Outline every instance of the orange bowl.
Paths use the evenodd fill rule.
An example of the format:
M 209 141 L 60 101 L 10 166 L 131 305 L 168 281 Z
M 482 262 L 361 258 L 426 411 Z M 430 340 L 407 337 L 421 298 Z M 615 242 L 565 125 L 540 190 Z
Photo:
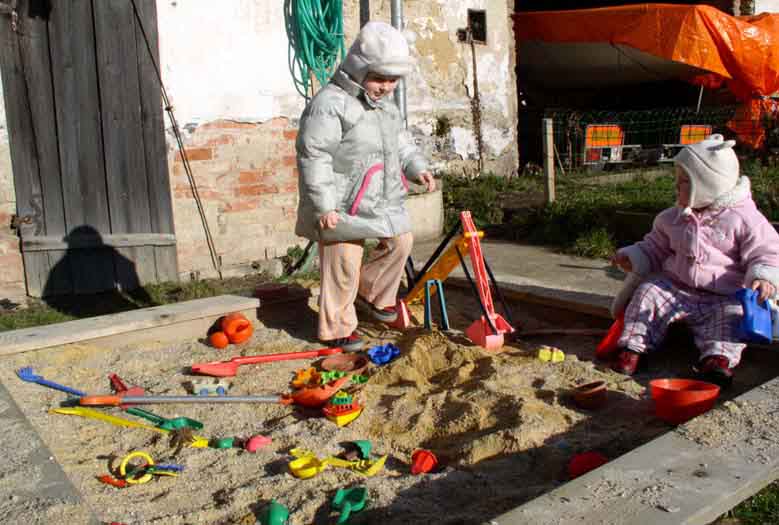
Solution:
M 720 391 L 719 386 L 701 381 L 685 379 L 659 379 L 650 381 L 651 395 L 655 403 L 655 413 L 658 418 L 673 424 L 680 424 L 707 411 L 713 406 Z

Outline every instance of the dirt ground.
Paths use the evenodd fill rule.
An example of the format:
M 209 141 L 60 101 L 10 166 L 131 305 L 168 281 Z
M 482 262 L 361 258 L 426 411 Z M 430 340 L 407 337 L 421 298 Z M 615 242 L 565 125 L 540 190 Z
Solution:
M 350 520 L 354 524 L 394 524 L 417 523 L 480 524 L 567 481 L 566 463 L 575 453 L 596 450 L 612 459 L 672 428 L 654 418 L 646 386 L 653 377 L 688 377 L 695 353 L 681 337 L 650 362 L 649 370 L 633 379 L 616 374 L 592 360 L 599 337 L 547 337 L 509 342 L 499 353 L 473 346 L 461 334 L 479 310 L 475 300 L 462 290 L 446 289 L 452 333 L 413 328 L 403 334 L 366 321 L 361 330 L 370 344 L 393 342 L 402 350 L 399 358 L 386 366 L 369 368 L 370 381 L 358 392 L 366 407 L 360 418 L 340 429 L 313 410 L 272 404 L 194 405 L 160 405 L 144 407 L 165 417 L 188 416 L 206 424 L 198 434 L 209 437 L 246 437 L 262 433 L 274 442 L 253 455 L 240 449 L 185 449 L 174 459 L 168 439 L 142 429 L 126 429 L 91 420 L 46 412 L 64 401 L 64 394 L 18 380 L 13 370 L 30 365 L 43 377 L 92 393 L 109 393 L 108 374 L 112 372 L 153 394 L 185 394 L 189 364 L 246 355 L 315 349 L 315 303 L 286 303 L 262 308 L 259 328 L 248 344 L 219 351 L 202 344 L 202 333 L 176 345 L 144 345 L 110 349 L 88 344 L 74 344 L 5 358 L 0 366 L 0 377 L 97 516 L 104 522 L 186 524 L 254 523 L 255 515 L 273 498 L 290 509 L 291 525 L 336 523 L 329 504 L 338 488 L 361 485 L 369 488 L 369 506 Z M 370 439 L 375 455 L 390 455 L 383 471 L 370 479 L 334 466 L 306 481 L 289 474 L 290 448 L 310 449 L 322 457 L 341 452 L 343 442 Z M 95 477 L 108 472 L 111 459 L 134 450 L 146 450 L 157 460 L 185 465 L 182 475 L 120 489 L 101 484 Z M 306 360 L 241 367 L 231 384 L 230 395 L 287 393 L 294 371 L 309 365 Z M 512 304 L 515 324 L 526 330 L 548 327 L 607 327 L 607 321 L 538 306 Z M 778 369 L 762 351 L 748 351 L 734 385 L 721 402 L 777 375 Z M 574 386 L 598 379 L 608 381 L 609 404 L 597 412 L 582 411 L 573 405 L 568 394 Z M 410 474 L 410 456 L 419 447 L 436 452 L 442 464 L 438 472 L 419 476 Z M 565 362 L 553 364 L 536 359 L 541 344 L 555 345 L 566 353 Z M 7 522 L 35 522 L 34 508 L 21 510 Z M 15 480 L 35 486 L 46 480 Z M 421 308 L 415 307 L 414 313 L 421 322 Z M 119 408 L 105 411 L 123 416 Z

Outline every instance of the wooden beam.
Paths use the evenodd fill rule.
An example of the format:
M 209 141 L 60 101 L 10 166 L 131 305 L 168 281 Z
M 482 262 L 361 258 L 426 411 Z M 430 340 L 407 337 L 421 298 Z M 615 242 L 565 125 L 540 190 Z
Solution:
M 175 234 L 167 157 L 167 148 L 164 135 L 165 124 L 163 111 L 160 80 L 158 74 L 160 61 L 159 54 L 156 0 L 136 0 L 139 20 L 135 20 L 136 40 L 139 79 L 140 87 L 142 127 L 148 188 L 149 207 L 152 232 Z M 158 246 L 154 248 L 153 256 L 155 263 L 157 281 L 178 281 L 177 251 L 175 246 Z
M 176 246 L 176 237 L 172 234 L 162 234 L 145 233 L 141 234 L 75 235 L 64 237 L 42 236 L 29 238 L 22 242 L 22 252 L 31 252 L 55 250 L 69 250 L 95 248 L 103 246 L 116 248 L 150 246 Z
M 48 325 L 10 331 L 0 333 L 0 357 L 28 351 L 87 340 L 137 332 L 144 332 L 154 328 L 205 318 L 216 317 L 235 311 L 256 310 L 260 305 L 259 299 L 230 295 L 223 295 L 214 297 L 152 307 L 113 314 Z M 257 319 L 255 314 L 250 320 Z
M 50 49 L 59 141 L 59 148 L 63 187 L 63 196 L 66 227 L 69 232 L 95 232 L 106 234 L 111 232 L 105 180 L 105 163 L 101 120 L 100 95 L 97 74 L 92 0 L 71 0 L 67 2 L 53 2 L 49 22 Z M 70 252 L 62 259 L 69 267 L 74 290 L 82 294 L 112 289 L 115 282 L 113 254 L 110 250 L 97 250 L 93 252 Z
M 144 143 L 141 119 L 140 92 L 136 40 L 135 19 L 132 4 L 125 0 L 101 0 L 94 3 L 95 39 L 102 125 L 106 168 L 105 176 L 111 224 L 110 233 L 151 233 Z

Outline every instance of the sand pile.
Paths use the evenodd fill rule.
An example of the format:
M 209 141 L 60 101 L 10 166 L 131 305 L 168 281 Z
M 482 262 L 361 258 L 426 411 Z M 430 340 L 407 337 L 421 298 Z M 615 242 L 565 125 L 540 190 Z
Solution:
M 532 358 L 503 354 L 490 354 L 477 347 L 465 347 L 452 342 L 440 333 L 419 337 L 410 346 L 410 350 L 391 366 L 377 372 L 366 389 L 369 405 L 369 433 L 373 436 L 383 436 L 408 447 L 430 448 L 448 461 L 469 465 L 497 455 L 513 453 L 538 445 L 551 434 L 563 432 L 576 417 L 556 402 L 554 392 L 539 400 L 528 376 L 528 365 L 534 366 Z M 540 425 L 533 423 L 543 421 L 543 431 L 539 431 Z
M 311 330 L 312 310 L 289 309 L 287 321 L 265 319 L 248 345 L 218 352 L 194 339 L 173 345 L 151 345 L 105 348 L 97 344 L 72 345 L 7 357 L 0 362 L 0 377 L 83 497 L 104 522 L 184 524 L 235 524 L 274 498 L 291 509 L 291 525 L 331 523 L 330 501 L 337 489 L 360 484 L 369 488 L 369 509 L 353 516 L 351 523 L 403 524 L 408 523 L 479 524 L 565 482 L 567 461 L 576 453 L 594 449 L 613 458 L 670 429 L 655 419 L 644 387 L 649 376 L 629 380 L 591 362 L 597 338 L 569 337 L 507 344 L 498 354 L 473 346 L 460 335 L 413 329 L 403 333 L 368 325 L 364 330 L 371 344 L 392 342 L 401 349 L 401 356 L 390 364 L 370 370 L 370 380 L 357 393 L 367 405 L 362 415 L 347 427 L 338 428 L 315 411 L 278 405 L 175 405 L 147 407 L 165 417 L 185 416 L 204 422 L 203 436 L 224 438 L 263 434 L 274 442 L 254 455 L 238 449 L 186 449 L 174 460 L 187 468 L 181 477 L 120 490 L 100 484 L 95 477 L 106 472 L 110 457 L 144 449 L 161 461 L 171 459 L 168 443 L 147 431 L 116 428 L 102 423 L 46 413 L 64 399 L 63 394 L 19 381 L 13 370 L 29 365 L 45 377 L 95 394 L 109 391 L 107 373 L 114 372 L 152 394 L 184 394 L 188 364 L 240 355 L 288 352 L 319 347 L 303 330 Z M 343 442 L 369 438 L 377 455 L 390 455 L 383 472 L 369 479 L 344 469 L 331 468 L 308 480 L 298 480 L 288 472 L 289 450 L 296 446 L 314 451 L 321 457 L 341 452 Z M 310 365 L 310 361 L 285 361 L 241 368 L 229 391 L 235 395 L 286 393 L 295 370 Z M 598 412 L 577 410 L 568 397 L 571 387 L 598 379 L 608 381 L 610 403 Z M 465 328 L 477 309 L 469 295 L 448 290 L 449 315 L 453 327 Z M 410 475 L 410 456 L 418 447 L 432 450 L 441 460 L 441 470 L 422 476 Z M 563 363 L 541 362 L 536 356 L 539 344 L 554 344 L 567 354 Z M 8 522 L 35 522 L 46 517 L 35 509 L 18 509 L 18 514 L 7 514 Z M 25 448 L 10 435 L 5 445 L 16 455 Z M 39 485 L 46 479 L 16 480 L 8 478 L 0 482 Z M 689 438 L 709 439 L 701 431 Z M 129 418 L 117 409 L 110 412 Z

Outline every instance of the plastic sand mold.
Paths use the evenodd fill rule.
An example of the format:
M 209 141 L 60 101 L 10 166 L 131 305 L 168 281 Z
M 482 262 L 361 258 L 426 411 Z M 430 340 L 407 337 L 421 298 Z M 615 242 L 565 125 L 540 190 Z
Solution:
M 538 359 L 544 362 L 549 362 L 556 363 L 564 361 L 565 355 L 560 349 L 548 346 L 542 346 L 538 352 Z
M 366 505 L 368 492 L 366 487 L 353 487 L 346 489 L 339 489 L 332 501 L 332 508 L 340 511 L 339 519 L 336 524 L 347 524 L 352 512 L 358 512 L 364 509 Z
M 341 468 L 346 468 L 362 475 L 369 477 L 373 476 L 379 472 L 383 467 L 388 456 L 385 455 L 377 459 L 366 459 L 350 461 L 331 456 L 320 460 L 313 451 L 295 448 L 289 451 L 291 455 L 296 458 L 288 464 L 291 473 L 300 479 L 308 479 L 317 475 L 330 465 Z
M 295 378 L 291 381 L 291 386 L 297 389 L 320 385 L 329 382 L 325 380 L 315 368 L 309 367 L 310 368 L 297 370 L 295 373 Z M 331 381 L 337 378 L 332 378 Z
M 331 398 L 322 410 L 327 419 L 336 423 L 339 427 L 344 426 L 356 419 L 362 413 L 363 406 L 354 400 L 353 396 L 343 391 L 339 391 Z
M 391 343 L 376 346 L 370 349 L 367 353 L 373 363 L 378 365 L 382 365 L 387 363 L 399 356 L 401 350 Z

